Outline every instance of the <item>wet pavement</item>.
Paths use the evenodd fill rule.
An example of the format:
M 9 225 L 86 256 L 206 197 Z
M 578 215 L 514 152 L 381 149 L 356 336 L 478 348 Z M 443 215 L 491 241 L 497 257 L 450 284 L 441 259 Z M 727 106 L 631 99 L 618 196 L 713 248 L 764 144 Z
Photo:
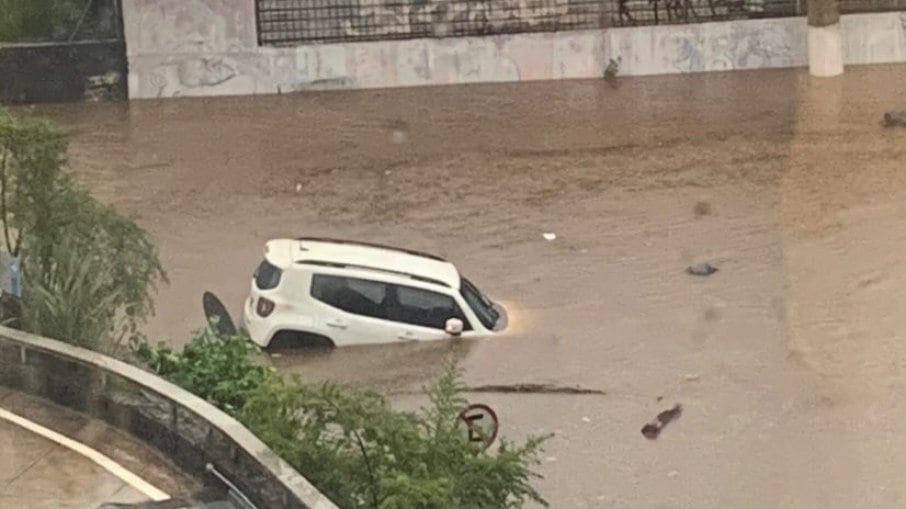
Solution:
M 94 509 L 105 503 L 137 503 L 149 500 L 148 496 L 125 483 L 113 473 L 75 451 L 58 443 L 4 419 L 0 419 L 0 508 Z M 73 413 L 30 397 L 0 389 L 0 407 L 96 449 L 141 478 L 167 493 L 181 493 L 196 486 L 179 474 L 162 459 L 109 428 Z
M 73 171 L 98 197 L 136 216 L 157 240 L 173 284 L 160 290 L 150 334 L 179 343 L 202 324 L 201 293 L 211 289 L 238 312 L 267 238 L 307 234 L 357 238 L 436 252 L 450 259 L 485 292 L 508 305 L 514 324 L 509 336 L 483 341 L 342 349 L 326 355 L 286 355 L 274 360 L 280 368 L 307 376 L 369 385 L 391 392 L 416 387 L 436 373 L 443 358 L 460 358 L 468 384 L 550 383 L 606 390 L 606 396 L 474 394 L 473 399 L 491 403 L 501 417 L 505 437 L 552 431 L 539 486 L 555 507 L 671 508 L 675 507 L 802 508 L 901 507 L 906 504 L 906 407 L 903 403 L 906 320 L 900 311 L 906 298 L 906 129 L 881 129 L 883 111 L 906 108 L 906 66 L 851 67 L 843 78 L 819 81 L 792 70 L 625 79 L 618 90 L 593 81 L 323 93 L 250 98 L 189 99 L 37 108 L 76 133 L 70 153 Z M 643 438 L 640 427 L 679 401 L 685 412 L 654 441 Z M 684 269 L 698 259 L 711 261 L 721 270 L 708 277 L 690 276 Z M 397 395 L 399 405 L 416 405 L 411 396 Z
M 69 508 L 78 509 L 95 508 L 106 502 L 136 503 L 147 500 L 145 496 L 81 455 L 5 421 L 0 421 L 0 442 L 2 449 L 0 484 L 0 507 Z

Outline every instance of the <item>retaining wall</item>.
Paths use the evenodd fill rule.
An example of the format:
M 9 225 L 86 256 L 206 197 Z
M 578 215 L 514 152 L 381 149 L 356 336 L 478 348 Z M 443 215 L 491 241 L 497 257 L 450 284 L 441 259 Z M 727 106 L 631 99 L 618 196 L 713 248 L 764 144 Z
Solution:
M 262 47 L 258 45 L 253 0 L 123 0 L 124 25 L 129 65 L 129 94 L 133 98 L 284 93 L 312 89 L 342 89 L 601 77 L 610 59 L 621 57 L 620 75 L 640 75 L 803 66 L 807 64 L 807 29 L 805 17 L 718 22 L 690 25 L 669 25 L 531 34 L 308 45 L 292 47 Z M 906 12 L 843 15 L 841 22 L 846 64 L 906 62 Z
M 186 473 L 202 481 L 209 478 L 206 468 L 208 462 L 225 475 L 261 509 L 336 509 L 335 505 L 317 491 L 312 485 L 239 423 L 208 403 L 181 388 L 136 367 L 105 356 L 60 342 L 0 327 L 0 385 L 46 399 L 96 418 L 161 451 Z
M 86 100 L 123 100 L 127 98 L 126 75 L 127 64 L 125 47 L 123 40 L 105 40 L 65 43 L 27 44 L 0 44 L 0 102 L 14 103 L 66 102 Z

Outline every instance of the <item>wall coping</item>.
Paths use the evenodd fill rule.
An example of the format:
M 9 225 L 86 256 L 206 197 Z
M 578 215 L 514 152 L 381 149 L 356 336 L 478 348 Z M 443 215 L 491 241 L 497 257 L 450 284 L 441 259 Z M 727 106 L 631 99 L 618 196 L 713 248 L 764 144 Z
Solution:
M 178 386 L 140 368 L 96 352 L 81 348 L 59 341 L 0 326 L 0 341 L 7 340 L 49 354 L 66 357 L 84 364 L 129 380 L 186 409 L 200 417 L 232 439 L 236 444 L 276 477 L 297 497 L 312 509 L 337 509 L 337 506 L 321 493 L 306 479 L 291 466 L 265 445 L 262 441 L 236 420 L 206 401 Z

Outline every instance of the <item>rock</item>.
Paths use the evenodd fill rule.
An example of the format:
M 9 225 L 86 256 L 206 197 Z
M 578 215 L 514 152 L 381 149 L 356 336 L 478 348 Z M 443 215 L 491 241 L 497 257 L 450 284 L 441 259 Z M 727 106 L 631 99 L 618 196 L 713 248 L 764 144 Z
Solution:
M 889 111 L 884 114 L 883 119 L 883 125 L 886 127 L 890 127 L 899 126 L 906 127 L 906 111 Z
M 692 274 L 690 275 L 705 276 L 710 275 L 718 271 L 718 268 L 714 266 L 707 262 L 699 262 L 691 265 L 687 268 L 687 273 Z

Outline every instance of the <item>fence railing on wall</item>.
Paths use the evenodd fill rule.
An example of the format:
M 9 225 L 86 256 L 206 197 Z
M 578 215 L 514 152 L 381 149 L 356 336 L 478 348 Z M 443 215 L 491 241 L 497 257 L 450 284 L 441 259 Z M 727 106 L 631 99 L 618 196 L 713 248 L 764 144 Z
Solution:
M 259 45 L 278 46 L 305 44 L 473 36 L 562 31 L 628 26 L 693 23 L 772 17 L 805 16 L 807 0 L 255 0 Z M 840 0 L 840 6 L 843 13 L 895 10 L 906 10 L 906 0 Z

